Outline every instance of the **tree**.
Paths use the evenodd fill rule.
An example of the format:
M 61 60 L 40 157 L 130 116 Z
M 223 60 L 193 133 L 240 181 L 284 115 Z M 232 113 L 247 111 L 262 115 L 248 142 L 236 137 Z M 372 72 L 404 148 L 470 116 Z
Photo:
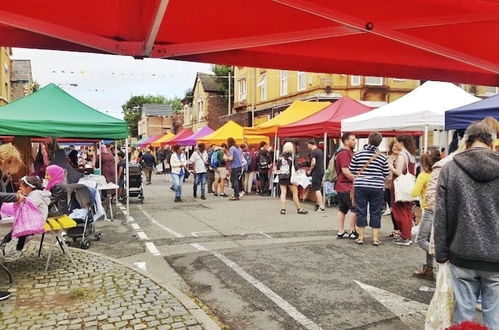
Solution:
M 231 93 L 230 97 L 231 99 L 231 104 L 233 104 L 234 86 L 234 80 L 233 67 L 229 66 L 219 65 L 212 65 L 211 70 L 216 77 L 217 83 L 223 88 L 221 88 L 224 93 L 226 104 L 228 104 L 229 86 L 229 72 L 231 76 L 230 82 L 231 86 Z
M 39 90 L 40 88 L 40 84 L 36 81 L 35 80 L 32 84 L 32 92 L 35 92 Z
M 171 98 L 166 98 L 160 95 L 153 96 L 153 95 L 132 96 L 122 107 L 124 116 L 124 119 L 128 124 L 130 134 L 133 138 L 138 136 L 138 123 L 141 117 L 142 113 L 142 108 L 144 104 L 170 104 L 175 112 L 179 112 L 182 108 L 181 100 L 177 97 Z

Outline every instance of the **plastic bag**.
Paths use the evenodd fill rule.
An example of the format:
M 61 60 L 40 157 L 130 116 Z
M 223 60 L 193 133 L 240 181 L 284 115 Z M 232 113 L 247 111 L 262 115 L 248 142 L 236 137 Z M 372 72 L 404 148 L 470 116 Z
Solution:
M 13 226 L 12 233 L 12 237 L 16 238 L 29 235 L 44 233 L 45 231 L 44 225 L 45 223 L 45 218 L 42 213 L 32 201 L 27 197 L 23 203 L 14 203 L 14 209 L 15 213 Z
M 455 304 L 450 272 L 449 268 L 449 264 L 445 263 L 446 264 L 439 264 L 436 282 L 436 288 L 428 309 L 425 322 L 425 330 L 439 330 L 449 328 L 452 324 L 452 318 Z

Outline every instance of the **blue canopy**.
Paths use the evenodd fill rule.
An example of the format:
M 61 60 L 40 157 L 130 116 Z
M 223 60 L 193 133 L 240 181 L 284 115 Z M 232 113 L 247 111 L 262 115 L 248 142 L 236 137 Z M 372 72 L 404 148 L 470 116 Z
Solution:
M 447 130 L 456 129 L 466 129 L 472 122 L 479 121 L 490 116 L 499 120 L 499 94 L 458 108 L 449 110 L 445 112 L 445 127 Z

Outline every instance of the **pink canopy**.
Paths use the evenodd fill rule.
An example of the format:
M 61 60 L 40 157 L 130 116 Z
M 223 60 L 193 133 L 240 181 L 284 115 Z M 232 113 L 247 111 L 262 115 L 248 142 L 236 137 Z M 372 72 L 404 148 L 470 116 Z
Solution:
M 322 137 L 326 132 L 329 137 L 339 137 L 341 134 L 341 120 L 361 114 L 373 109 L 356 101 L 348 97 L 344 96 L 332 104 L 320 111 L 306 118 L 292 124 L 279 128 L 277 135 L 280 137 Z
M 192 130 L 188 129 L 185 129 L 179 133 L 173 138 L 169 140 L 162 143 L 161 144 L 162 146 L 167 145 L 172 145 L 172 146 L 179 143 L 179 141 L 192 135 L 193 134 Z
M 199 130 L 195 133 L 183 139 L 178 141 L 178 144 L 184 146 L 191 146 L 195 145 L 197 140 L 207 135 L 212 133 L 213 131 L 210 127 L 206 126 L 204 126 Z
M 163 136 L 164 135 L 155 135 L 150 137 L 141 143 L 137 145 L 139 146 L 137 147 L 143 148 L 148 146 L 153 142 Z

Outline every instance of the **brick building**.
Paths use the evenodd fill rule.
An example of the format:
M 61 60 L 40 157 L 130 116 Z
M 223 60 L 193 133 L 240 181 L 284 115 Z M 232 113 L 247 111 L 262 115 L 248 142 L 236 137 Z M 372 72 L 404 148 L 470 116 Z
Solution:
M 11 88 L 11 101 L 14 101 L 32 93 L 33 91 L 33 84 L 31 64 L 31 60 L 12 60 Z
M 144 104 L 142 108 L 142 114 L 141 118 L 138 123 L 138 133 L 139 137 L 149 137 L 155 135 L 165 134 L 169 132 L 175 132 L 172 117 L 174 114 L 171 105 L 167 104 Z

